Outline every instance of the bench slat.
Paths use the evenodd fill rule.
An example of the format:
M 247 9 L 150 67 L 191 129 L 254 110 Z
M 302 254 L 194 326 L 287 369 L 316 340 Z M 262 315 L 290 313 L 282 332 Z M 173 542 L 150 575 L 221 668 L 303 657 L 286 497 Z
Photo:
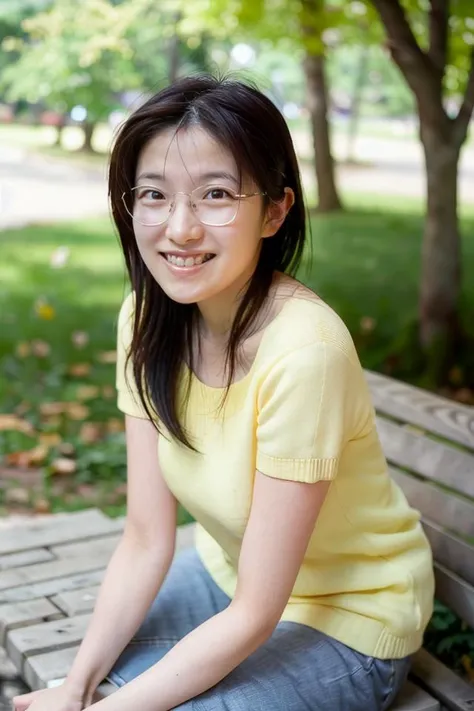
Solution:
M 474 538 L 474 504 L 460 497 L 447 492 L 437 486 L 419 479 L 390 466 L 390 474 L 396 482 L 402 489 L 411 505 L 422 513 L 425 517 L 462 536 Z
M 425 436 L 411 432 L 405 428 L 378 416 L 377 421 L 377 428 L 386 458 L 392 463 L 409 469 L 427 478 L 441 483 L 467 496 L 474 497 L 474 457 L 470 454 L 431 439 Z
M 404 422 L 408 422 L 426 429 L 431 432 L 466 446 L 474 451 L 474 408 L 467 407 L 418 388 L 371 371 L 365 371 L 376 410 L 400 420 Z
M 454 573 L 449 570 L 439 563 L 435 563 L 436 597 L 465 621 L 470 627 L 474 629 L 474 588 Z
M 430 655 L 426 650 L 422 649 L 414 657 L 412 668 L 412 673 L 414 677 L 422 683 L 424 687 L 441 701 L 445 708 L 451 711 L 471 711 L 474 707 L 474 686 L 465 682 L 456 674 L 439 661 Z
M 407 681 L 395 702 L 390 708 L 390 711 L 440 711 L 440 707 L 439 702 L 418 686 L 411 681 Z
M 82 589 L 65 592 L 51 597 L 51 602 L 59 608 L 62 612 L 68 616 L 73 616 L 92 611 L 95 605 L 100 586 L 91 586 Z
M 79 648 L 79 644 L 74 644 L 69 647 L 58 651 L 54 651 L 30 656 L 25 660 L 23 673 L 27 684 L 33 690 L 55 686 L 60 681 L 64 679 L 68 674 Z
M 54 595 L 65 591 L 79 589 L 100 583 L 102 581 L 105 569 L 103 568 L 99 570 L 57 578 L 33 584 L 30 584 L 0 592 L 0 603 L 7 604 L 19 602 L 24 602 L 43 597 L 50 597 Z
M 97 509 L 92 509 L 71 514 L 57 519 L 51 518 L 46 522 L 36 521 L 27 525 L 14 527 L 0 540 L 0 555 L 24 551 L 41 547 L 76 541 L 80 539 L 85 540 L 104 534 L 115 532 L 123 527 L 122 521 L 108 517 Z
M 474 585 L 474 548 L 464 541 L 446 532 L 440 527 L 429 520 L 423 519 L 423 526 L 431 546 L 435 560 L 458 575 L 471 585 Z
M 0 606 L 0 645 L 5 647 L 6 634 L 11 630 L 17 627 L 23 627 L 32 624 L 37 624 L 47 620 L 60 619 L 63 615 L 59 609 L 45 598 L 41 598 L 33 601 Z

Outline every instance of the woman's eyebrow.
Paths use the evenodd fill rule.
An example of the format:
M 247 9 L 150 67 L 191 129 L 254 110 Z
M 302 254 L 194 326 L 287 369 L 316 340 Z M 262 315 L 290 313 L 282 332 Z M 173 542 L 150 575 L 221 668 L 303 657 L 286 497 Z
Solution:
M 211 171 L 198 176 L 198 181 L 204 183 L 214 180 L 225 179 L 229 180 L 237 185 L 240 184 L 238 179 L 233 175 L 225 171 Z M 137 181 L 145 179 L 150 180 L 154 180 L 164 182 L 166 177 L 162 173 L 154 172 L 144 172 L 137 177 Z

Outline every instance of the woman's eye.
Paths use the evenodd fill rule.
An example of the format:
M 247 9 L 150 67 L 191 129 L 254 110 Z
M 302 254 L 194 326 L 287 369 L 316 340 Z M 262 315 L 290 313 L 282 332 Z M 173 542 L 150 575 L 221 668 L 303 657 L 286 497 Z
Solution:
M 138 192 L 138 198 L 142 200 L 157 201 L 165 199 L 164 195 L 160 191 L 148 188 Z
M 222 188 L 213 188 L 207 192 L 204 196 L 205 199 L 215 200 L 219 200 L 227 198 L 231 198 L 232 196 L 228 191 Z

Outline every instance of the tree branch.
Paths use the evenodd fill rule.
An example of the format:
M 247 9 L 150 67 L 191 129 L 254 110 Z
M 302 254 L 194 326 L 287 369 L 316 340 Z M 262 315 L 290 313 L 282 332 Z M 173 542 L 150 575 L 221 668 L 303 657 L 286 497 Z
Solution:
M 456 137 L 462 145 L 466 137 L 470 121 L 474 111 L 474 48 L 471 51 L 469 75 L 463 100 L 457 116 L 454 121 Z
M 439 89 L 441 93 L 443 81 L 446 68 L 448 51 L 448 40 L 449 0 L 430 0 L 429 29 L 429 46 L 428 55 L 438 75 Z
M 433 64 L 428 55 L 424 53 L 418 44 L 399 0 L 370 0 L 379 14 L 387 34 L 389 47 L 394 61 L 398 66 L 416 97 L 420 112 L 420 118 L 428 121 L 432 119 L 446 121 L 446 115 L 443 108 L 441 90 Z

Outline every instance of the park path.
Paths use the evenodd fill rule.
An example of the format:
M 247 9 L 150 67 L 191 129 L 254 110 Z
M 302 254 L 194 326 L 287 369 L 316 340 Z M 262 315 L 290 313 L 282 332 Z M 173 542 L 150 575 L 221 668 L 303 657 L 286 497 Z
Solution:
M 106 166 L 84 167 L 73 161 L 54 159 L 30 151 L 26 148 L 0 143 L 0 229 L 36 223 L 45 223 L 107 214 Z M 338 182 L 344 193 L 362 193 L 420 198 L 425 194 L 425 178 L 421 148 L 418 142 L 412 140 L 377 138 L 362 135 L 357 141 L 355 152 L 359 165 L 338 165 Z M 474 147 L 470 146 L 464 151 L 460 167 L 460 199 L 462 203 L 474 203 Z M 313 168 L 309 163 L 303 163 L 302 170 L 307 194 L 311 195 L 315 188 Z M 337 158 L 344 158 L 347 140 L 341 134 L 334 137 L 334 152 Z M 295 135 L 297 150 L 304 155 L 309 155 L 308 135 Z

